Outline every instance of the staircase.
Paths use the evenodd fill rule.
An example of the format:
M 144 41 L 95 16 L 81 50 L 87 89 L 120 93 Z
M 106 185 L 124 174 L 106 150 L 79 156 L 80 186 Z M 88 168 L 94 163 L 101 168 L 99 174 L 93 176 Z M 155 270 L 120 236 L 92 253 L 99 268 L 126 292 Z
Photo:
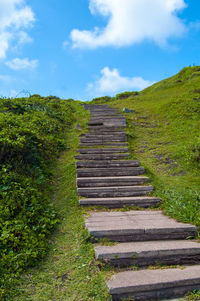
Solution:
M 99 245 L 95 246 L 96 259 L 118 268 L 123 268 L 122 272 L 116 273 L 112 279 L 106 283 L 114 301 L 123 300 L 164 300 L 181 296 L 195 289 L 200 289 L 200 244 L 194 240 L 197 234 L 197 228 L 193 225 L 177 222 L 170 218 L 163 215 L 162 211 L 154 209 L 160 204 L 161 199 L 148 195 L 153 191 L 153 187 L 148 183 L 149 178 L 143 175 L 145 170 L 140 165 L 138 160 L 128 160 L 129 154 L 126 135 L 124 130 L 126 126 L 126 119 L 115 109 L 100 105 L 86 105 L 86 109 L 90 110 L 92 117 L 88 124 L 88 132 L 80 138 L 80 143 L 77 157 L 77 188 L 80 198 L 79 202 L 81 206 L 103 206 L 109 209 L 126 207 L 128 206 L 140 208 L 140 210 L 123 210 L 90 212 L 85 224 L 91 236 L 92 241 L 96 242 L 105 238 L 116 243 L 110 246 Z M 139 268 L 135 271 L 130 269 L 133 265 Z M 169 268 L 173 265 L 183 265 L 177 268 Z M 149 266 L 157 266 L 157 269 L 149 269 Z M 162 265 L 169 266 L 164 269 L 158 267 Z

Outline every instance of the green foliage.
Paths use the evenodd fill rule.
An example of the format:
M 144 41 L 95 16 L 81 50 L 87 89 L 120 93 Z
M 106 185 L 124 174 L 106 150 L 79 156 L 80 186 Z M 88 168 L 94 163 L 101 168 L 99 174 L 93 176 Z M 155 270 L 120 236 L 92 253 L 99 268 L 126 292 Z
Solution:
M 116 99 L 118 100 L 119 99 L 124 99 L 128 98 L 132 96 L 133 97 L 139 95 L 139 92 L 135 91 L 131 92 L 124 92 L 116 95 Z
M 90 102 L 93 104 L 101 104 L 106 103 L 112 100 L 114 98 L 107 96 L 102 97 L 95 98 Z
M 74 109 L 72 104 L 72 100 L 68 101 L 59 99 L 54 97 L 45 97 L 43 98 L 38 95 L 34 95 L 29 98 L 15 99 L 1 99 L 0 102 L 0 209 L 0 269 L 1 273 L 0 284 L 3 288 L 0 294 L 0 300 L 4 295 L 5 289 L 9 287 L 11 280 L 21 272 L 27 266 L 34 264 L 37 259 L 45 255 L 47 248 L 47 236 L 58 221 L 57 217 L 49 196 L 49 187 L 52 175 L 51 166 L 54 160 L 58 157 L 59 153 L 67 147 L 65 139 L 66 130 L 71 126 L 74 121 Z

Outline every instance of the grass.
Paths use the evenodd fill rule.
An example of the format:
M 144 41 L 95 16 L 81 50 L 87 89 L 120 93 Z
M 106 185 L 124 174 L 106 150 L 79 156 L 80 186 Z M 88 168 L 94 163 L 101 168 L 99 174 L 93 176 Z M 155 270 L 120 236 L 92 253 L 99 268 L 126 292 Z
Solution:
M 163 199 L 162 207 L 166 214 L 180 221 L 196 224 L 200 229 L 200 175 L 199 171 L 200 141 L 200 85 L 199 81 L 200 77 L 200 66 L 185 68 L 178 74 L 170 78 L 155 84 L 141 92 L 138 96 L 132 96 L 122 99 L 112 99 L 109 103 L 110 106 L 117 107 L 122 111 L 124 107 L 134 110 L 134 112 L 125 114 L 127 118 L 127 131 L 129 146 L 132 153 L 132 158 L 138 158 L 146 170 L 146 174 L 150 177 L 152 185 L 156 187 L 155 194 Z
M 67 151 L 63 153 L 57 164 L 54 175 L 54 202 L 60 217 L 60 224 L 56 231 L 49 239 L 49 251 L 47 257 L 35 267 L 26 271 L 19 280 L 15 292 L 15 301 L 33 300 L 63 300 L 74 300 L 78 301 L 87 300 L 111 300 L 105 282 L 105 278 L 109 276 L 109 272 L 103 269 L 100 272 L 99 263 L 95 261 L 94 254 L 94 248 L 89 239 L 89 234 L 85 228 L 84 223 L 84 218 L 85 210 L 80 207 L 78 203 L 78 199 L 76 187 L 76 172 L 74 155 L 78 146 L 79 134 L 78 130 L 72 130 L 67 136 L 69 147 Z M 88 118 L 83 109 L 79 114 L 81 125 L 85 124 Z

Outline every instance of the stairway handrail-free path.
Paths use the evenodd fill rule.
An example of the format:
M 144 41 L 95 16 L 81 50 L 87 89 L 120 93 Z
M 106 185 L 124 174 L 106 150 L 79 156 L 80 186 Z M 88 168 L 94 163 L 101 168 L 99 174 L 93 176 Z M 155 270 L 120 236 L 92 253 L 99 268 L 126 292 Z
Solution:
M 79 202 L 81 206 L 100 206 L 99 210 L 90 212 L 85 224 L 91 236 L 91 240 L 95 242 L 105 239 L 116 242 L 112 245 L 95 245 L 96 259 L 123 270 L 115 274 L 107 283 L 113 301 L 132 300 L 168 300 L 182 296 L 191 291 L 200 289 L 200 244 L 195 241 L 197 234 L 197 228 L 192 225 L 178 222 L 166 216 L 157 208 L 162 200 L 150 195 L 154 188 L 148 183 L 149 178 L 143 175 L 145 171 L 138 160 L 129 160 L 129 150 L 125 131 L 126 125 L 126 119 L 117 109 L 102 105 L 84 105 L 91 114 L 91 119 L 88 123 L 88 132 L 81 136 L 77 157 L 77 190 L 80 197 Z M 101 210 L 101 206 L 107 207 L 109 211 Z M 149 269 L 149 266 L 156 266 L 156 269 Z M 178 268 L 171 268 L 172 265 L 178 265 Z M 126 206 L 133 209 L 126 211 Z M 130 267 L 137 266 L 137 270 Z M 164 270 L 160 265 L 165 265 Z

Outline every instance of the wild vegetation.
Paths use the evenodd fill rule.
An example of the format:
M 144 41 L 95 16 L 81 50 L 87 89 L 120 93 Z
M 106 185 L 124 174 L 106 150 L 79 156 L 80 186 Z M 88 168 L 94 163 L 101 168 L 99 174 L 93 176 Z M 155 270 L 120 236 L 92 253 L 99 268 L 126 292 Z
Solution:
M 29 98 L 17 99 L 0 99 L 0 106 L 0 188 L 0 272 L 1 270 L 0 283 L 1 288 L 0 298 L 3 297 L 12 280 L 23 271 L 25 267 L 32 265 L 40 258 L 45 256 L 48 244 L 47 237 L 58 221 L 58 218 L 51 199 L 49 185 L 50 187 L 52 176 L 52 166 L 59 153 L 68 147 L 65 137 L 66 131 L 71 127 L 75 120 L 74 114 L 75 110 L 75 103 L 71 100 L 66 101 L 53 97 L 47 97 L 43 98 L 38 95 L 34 95 Z

